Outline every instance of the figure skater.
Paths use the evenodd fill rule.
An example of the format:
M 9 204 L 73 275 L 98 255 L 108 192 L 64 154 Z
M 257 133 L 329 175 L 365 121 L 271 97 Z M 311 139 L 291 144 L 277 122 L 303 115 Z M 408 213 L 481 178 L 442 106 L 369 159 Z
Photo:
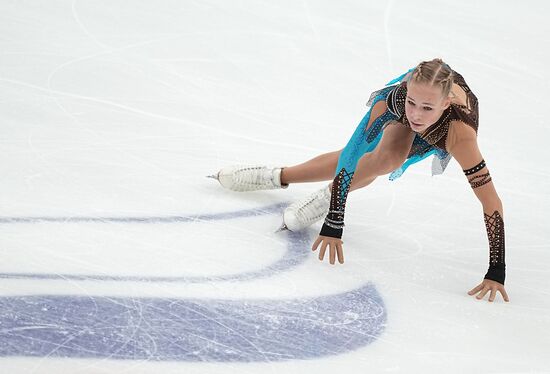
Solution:
M 343 149 L 320 155 L 304 163 L 289 167 L 245 166 L 235 166 L 224 168 L 214 176 L 222 186 L 234 191 L 245 191 L 286 188 L 288 184 L 332 180 L 332 183 L 286 208 L 283 214 L 283 229 L 294 231 L 302 230 L 324 217 L 322 228 L 312 247 L 313 252 L 319 248 L 319 260 L 323 260 L 328 248 L 330 264 L 334 264 L 336 259 L 342 264 L 344 259 L 342 235 L 344 226 L 344 213 L 348 192 L 367 186 L 379 176 L 390 174 L 389 179 L 394 180 L 402 175 L 409 166 L 433 154 L 432 175 L 443 173 L 452 156 L 458 161 L 474 193 L 481 203 L 489 245 L 489 268 L 481 283 L 467 293 L 482 300 L 490 291 L 489 301 L 493 303 L 498 291 L 506 302 L 510 300 L 504 288 L 505 274 L 505 240 L 502 202 L 497 194 L 491 176 L 477 144 L 478 116 L 478 100 L 466 83 L 463 77 L 440 59 L 422 62 L 378 91 L 373 92 L 367 104 L 370 108 Z

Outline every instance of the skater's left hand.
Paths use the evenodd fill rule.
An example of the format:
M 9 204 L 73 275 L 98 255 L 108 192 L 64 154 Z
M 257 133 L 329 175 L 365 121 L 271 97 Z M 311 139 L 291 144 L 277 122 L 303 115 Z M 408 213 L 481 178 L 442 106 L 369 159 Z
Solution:
M 484 279 L 483 282 L 468 292 L 468 294 L 472 296 L 478 293 L 480 293 L 475 297 L 479 300 L 483 299 L 490 290 L 490 296 L 488 301 L 493 302 L 497 294 L 497 291 L 500 292 L 503 297 L 504 301 L 509 302 L 509 298 L 504 287 L 501 283 L 488 279 Z
M 320 244 L 319 260 L 323 261 L 324 257 L 327 247 L 329 248 L 329 259 L 330 263 L 334 265 L 335 263 L 336 253 L 340 264 L 344 264 L 343 249 L 343 242 L 341 239 L 319 235 L 312 247 L 312 251 L 315 251 Z

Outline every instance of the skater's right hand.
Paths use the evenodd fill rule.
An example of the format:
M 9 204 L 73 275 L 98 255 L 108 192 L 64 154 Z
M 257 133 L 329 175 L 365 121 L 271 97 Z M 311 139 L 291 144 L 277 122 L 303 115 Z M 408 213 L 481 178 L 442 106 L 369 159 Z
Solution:
M 312 251 L 316 251 L 320 244 L 319 260 L 323 261 L 324 257 L 327 247 L 329 248 L 329 258 L 330 264 L 335 264 L 336 253 L 337 254 L 339 263 L 342 264 L 344 263 L 343 248 L 343 243 L 342 239 L 325 236 L 319 235 L 312 247 Z

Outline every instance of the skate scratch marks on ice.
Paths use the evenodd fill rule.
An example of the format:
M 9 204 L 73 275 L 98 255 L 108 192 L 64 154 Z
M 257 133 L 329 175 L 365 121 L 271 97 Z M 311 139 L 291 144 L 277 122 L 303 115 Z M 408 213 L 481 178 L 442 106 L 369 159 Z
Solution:
M 284 300 L 254 299 L 228 300 L 219 299 L 127 298 L 46 295 L 9 297 L 0 297 L 0 357 L 14 356 L 126 359 L 161 361 L 236 362 L 264 362 L 297 359 L 309 359 L 345 353 L 365 346 L 376 340 L 383 331 L 387 319 L 386 308 L 373 285 L 365 285 L 358 289 L 334 295 Z

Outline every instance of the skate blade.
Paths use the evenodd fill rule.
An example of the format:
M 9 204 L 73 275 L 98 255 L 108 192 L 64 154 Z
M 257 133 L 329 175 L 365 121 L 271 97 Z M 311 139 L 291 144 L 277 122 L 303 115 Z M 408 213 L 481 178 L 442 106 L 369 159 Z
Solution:
M 290 231 L 284 222 L 283 223 L 275 232 L 276 233 L 283 231 Z

